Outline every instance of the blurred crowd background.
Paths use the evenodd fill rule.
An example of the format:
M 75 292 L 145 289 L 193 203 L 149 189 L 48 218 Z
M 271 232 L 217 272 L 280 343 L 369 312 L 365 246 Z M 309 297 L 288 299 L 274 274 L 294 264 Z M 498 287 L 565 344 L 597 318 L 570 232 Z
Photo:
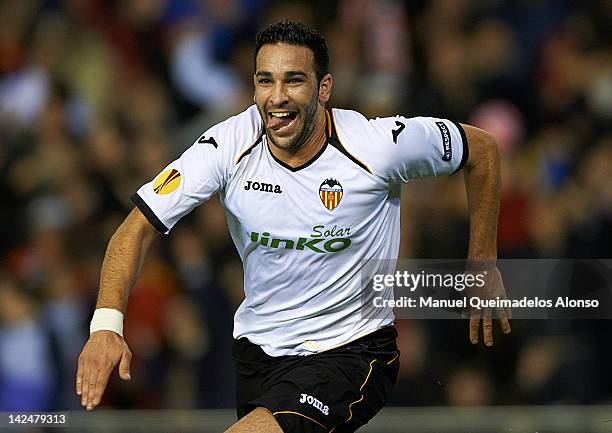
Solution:
M 129 197 L 212 125 L 252 104 L 253 42 L 255 33 L 265 24 L 289 17 L 315 26 L 328 38 L 334 82 L 332 107 L 355 108 L 370 117 L 398 114 L 444 117 L 482 127 L 496 136 L 503 157 L 503 192 L 499 231 L 499 256 L 511 258 L 610 258 L 612 225 L 612 1 L 531 0 L 358 0 L 273 2 L 264 0 L 3 0 L 0 9 L 0 411 L 73 409 L 81 406 L 73 391 L 76 360 L 87 336 L 106 242 L 132 207 Z M 223 209 L 216 198 L 195 210 L 167 236 L 155 241 L 130 299 L 125 334 L 134 355 L 131 382 L 121 382 L 114 373 L 102 405 L 119 408 L 232 408 L 234 376 L 230 350 L 233 313 L 242 298 L 242 267 L 228 234 Z M 466 322 L 458 321 L 399 321 L 402 372 L 391 403 L 398 405 L 460 405 L 590 403 L 612 401 L 612 326 L 606 321 L 515 321 L 510 337 L 497 332 L 494 349 L 469 345 Z M 401 258 L 460 258 L 466 255 L 468 219 L 462 176 L 418 182 L 404 187 Z

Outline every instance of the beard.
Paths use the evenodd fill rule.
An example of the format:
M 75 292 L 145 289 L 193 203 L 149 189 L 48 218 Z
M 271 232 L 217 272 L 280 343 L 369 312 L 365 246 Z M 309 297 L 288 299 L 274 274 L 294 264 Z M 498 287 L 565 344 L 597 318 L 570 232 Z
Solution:
M 281 145 L 274 139 L 272 134 L 269 134 L 270 130 L 266 127 L 267 137 L 277 147 L 291 151 L 295 151 L 301 148 L 309 137 L 313 130 L 315 125 L 315 119 L 318 101 L 318 92 L 315 92 L 308 105 L 298 112 L 302 120 L 299 128 L 292 139 L 286 145 Z M 266 111 L 259 109 L 261 117 L 265 125 L 265 119 Z

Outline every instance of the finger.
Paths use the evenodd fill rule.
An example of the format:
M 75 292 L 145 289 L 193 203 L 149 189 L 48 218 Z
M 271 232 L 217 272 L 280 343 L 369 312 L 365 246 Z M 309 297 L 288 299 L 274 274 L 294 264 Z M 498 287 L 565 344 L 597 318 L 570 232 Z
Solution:
M 84 371 L 82 379 L 82 383 L 81 404 L 82 406 L 86 406 L 88 392 L 89 390 L 89 384 L 91 371 L 91 367 L 87 365 L 84 366 Z
M 492 317 L 492 312 L 490 308 L 486 308 L 484 313 L 483 322 L 483 333 L 485 345 L 489 347 L 493 345 Z
M 77 365 L 76 382 L 76 394 L 80 396 L 82 393 L 82 386 L 83 372 L 83 368 L 82 363 L 79 356 Z
M 511 331 L 511 327 L 508 318 L 505 313 L 505 310 L 501 307 L 498 311 L 498 316 L 501 329 L 504 334 L 509 334 Z
M 92 406 L 94 392 L 99 374 L 99 370 L 97 369 L 92 369 L 92 376 L 90 376 L 90 380 L 87 399 L 86 409 L 89 410 L 93 410 L 93 404 Z
M 110 368 L 106 368 L 100 371 L 98 375 L 91 403 L 94 409 L 100 403 L 106 388 L 110 375 L 112 371 L 112 367 Z
M 476 344 L 478 343 L 479 331 L 480 317 L 480 313 L 478 310 L 477 312 L 473 312 L 471 313 L 471 317 L 469 322 L 469 326 L 470 340 L 472 344 Z
M 512 319 L 512 315 L 511 308 L 509 307 L 505 307 L 505 314 L 508 319 Z
M 131 358 L 132 356 L 129 350 L 125 350 L 122 354 L 119 367 L 119 375 L 121 379 L 126 380 L 131 380 L 130 368 Z

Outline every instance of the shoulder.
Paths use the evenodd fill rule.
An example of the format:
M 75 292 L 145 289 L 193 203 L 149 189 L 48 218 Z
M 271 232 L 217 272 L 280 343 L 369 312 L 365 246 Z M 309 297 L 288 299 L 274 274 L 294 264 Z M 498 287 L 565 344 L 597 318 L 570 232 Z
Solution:
M 244 111 L 229 118 L 211 127 L 199 136 L 193 146 L 211 146 L 224 155 L 224 159 L 235 162 L 241 155 L 260 140 L 263 134 L 263 126 L 262 121 L 256 106 L 252 105 Z
M 334 108 L 330 110 L 333 121 L 333 134 L 343 149 L 365 164 L 369 169 L 370 173 L 375 174 L 385 170 L 386 165 L 393 159 L 392 148 L 393 143 L 392 139 L 393 117 L 386 122 L 381 122 L 382 119 L 369 119 L 359 112 L 352 110 Z
M 362 114 L 356 111 L 352 110 L 336 108 L 332 108 L 330 111 L 332 116 L 337 133 L 351 136 L 353 135 L 358 136 L 360 132 L 366 130 L 371 127 L 368 119 Z
M 396 122 L 401 116 L 370 119 L 355 110 L 339 109 L 335 108 L 331 110 L 335 131 L 339 139 L 348 147 L 353 147 L 357 150 L 365 152 L 377 152 L 382 147 L 387 146 L 393 143 L 393 129 L 397 127 Z

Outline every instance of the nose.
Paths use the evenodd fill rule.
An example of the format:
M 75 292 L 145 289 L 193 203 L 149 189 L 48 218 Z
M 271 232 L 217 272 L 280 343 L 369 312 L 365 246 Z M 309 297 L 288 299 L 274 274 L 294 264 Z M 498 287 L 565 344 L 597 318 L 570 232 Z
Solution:
M 280 106 L 288 101 L 288 97 L 284 83 L 280 82 L 276 82 L 273 86 L 270 96 L 269 101 L 271 105 L 276 106 Z

